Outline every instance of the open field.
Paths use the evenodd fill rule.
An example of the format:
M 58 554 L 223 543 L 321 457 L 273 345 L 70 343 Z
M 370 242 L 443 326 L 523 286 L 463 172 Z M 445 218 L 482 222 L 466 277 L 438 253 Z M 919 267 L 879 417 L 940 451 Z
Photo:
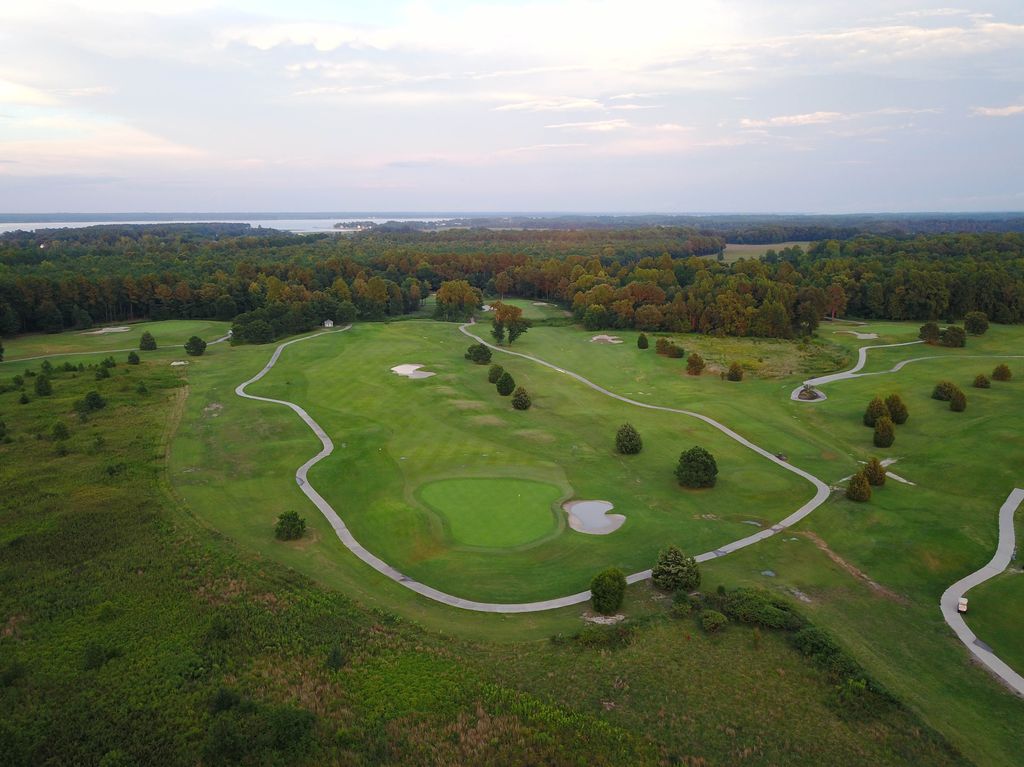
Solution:
M 775 244 L 743 244 L 731 243 L 727 244 L 724 254 L 726 263 L 732 263 L 742 258 L 751 259 L 761 259 L 770 248 L 777 252 L 785 248 L 796 246 L 806 249 L 810 242 L 804 241 L 788 241 Z

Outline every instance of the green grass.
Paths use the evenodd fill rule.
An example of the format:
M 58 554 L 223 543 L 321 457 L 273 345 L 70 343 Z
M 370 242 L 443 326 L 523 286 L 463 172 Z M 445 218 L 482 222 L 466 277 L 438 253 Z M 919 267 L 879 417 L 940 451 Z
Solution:
M 443 518 L 446 530 L 455 544 L 474 547 L 515 547 L 530 543 L 558 529 L 560 517 L 555 515 L 555 508 L 562 491 L 555 485 L 511 479 L 475 478 L 439 480 L 421 486 L 417 492 L 420 499 Z
M 726 263 L 732 263 L 742 258 L 751 259 L 761 259 L 770 248 L 777 252 L 788 247 L 799 246 L 806 250 L 811 243 L 807 241 L 788 241 L 783 243 L 769 244 L 741 244 L 731 243 L 727 244 L 724 254 Z

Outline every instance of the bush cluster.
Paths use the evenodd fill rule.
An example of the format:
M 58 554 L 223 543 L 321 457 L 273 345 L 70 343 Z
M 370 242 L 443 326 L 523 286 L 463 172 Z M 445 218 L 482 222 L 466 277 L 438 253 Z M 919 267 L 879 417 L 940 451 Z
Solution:
M 883 416 L 876 421 L 874 428 L 873 443 L 876 447 L 885 448 L 891 447 L 895 439 L 895 428 L 892 419 L 887 416 Z
M 520 386 L 515 389 L 512 398 L 512 402 L 513 408 L 522 411 L 528 410 L 532 406 L 532 401 L 530 396 L 524 388 Z
M 306 523 L 305 519 L 300 517 L 296 511 L 287 511 L 279 515 L 275 528 L 275 535 L 278 540 L 295 540 L 302 537 L 306 528 Z
M 656 563 L 652 570 L 652 581 L 656 587 L 669 592 L 691 591 L 699 587 L 701 580 L 699 567 L 694 557 L 685 555 L 677 546 L 671 545 L 660 552 Z

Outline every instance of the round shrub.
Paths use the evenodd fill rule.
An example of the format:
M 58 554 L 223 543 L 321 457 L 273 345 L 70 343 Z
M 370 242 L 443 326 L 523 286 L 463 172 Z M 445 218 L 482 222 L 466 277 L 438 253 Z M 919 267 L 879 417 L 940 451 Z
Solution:
M 489 369 L 488 376 L 488 382 L 495 385 L 505 371 L 503 367 L 496 364 L 492 364 Z
M 952 397 L 953 393 L 959 388 L 955 383 L 948 381 L 940 381 L 934 388 L 931 397 L 934 399 L 942 401 L 949 401 Z
M 894 442 L 895 436 L 895 430 L 893 422 L 887 415 L 878 419 L 875 424 L 873 439 L 873 443 L 876 447 L 887 448 L 891 446 Z
M 982 374 L 978 374 L 975 378 L 972 385 L 976 388 L 991 388 L 991 382 L 987 375 Z
M 678 547 L 671 545 L 659 553 L 658 559 L 652 570 L 652 581 L 657 588 L 673 592 L 688 592 L 700 586 L 701 576 L 698 565 L 694 557 L 685 555 Z
M 963 412 L 967 406 L 966 396 L 962 390 L 957 389 L 953 394 L 950 400 L 950 410 L 957 412 Z
M 630 455 L 638 454 L 642 449 L 642 438 L 636 429 L 630 423 L 626 423 L 619 427 L 616 436 L 616 449 L 618 453 Z
M 302 518 L 294 511 L 287 511 L 280 515 L 275 526 L 275 535 L 278 540 L 295 540 L 303 536 L 306 526 L 306 521 Z
M 730 363 L 730 365 L 726 375 L 727 380 L 737 382 L 742 381 L 744 376 L 744 371 L 741 365 L 737 362 Z
M 877 396 L 870 401 L 865 412 L 863 420 L 865 426 L 870 427 L 874 427 L 879 418 L 888 416 L 888 411 L 885 404 L 881 398 Z
M 1010 368 L 1004 362 L 995 368 L 992 375 L 992 379 L 998 381 L 1003 382 L 1011 380 L 1012 376 Z
M 701 614 L 701 624 L 703 629 L 708 633 L 719 633 L 728 623 L 728 618 L 720 612 L 713 610 L 704 610 Z
M 611 567 L 602 571 L 595 576 L 591 583 L 591 598 L 594 609 L 601 614 L 608 615 L 616 613 L 622 604 L 626 587 L 626 580 L 625 575 L 619 568 Z
M 140 360 L 139 356 L 134 350 L 128 353 L 127 361 L 129 365 L 136 365 L 140 364 Z
M 872 457 L 868 462 L 862 471 L 871 486 L 884 486 L 886 479 L 886 471 L 877 457 Z
M 967 332 L 973 335 L 979 336 L 987 332 L 989 325 L 988 319 L 984 312 L 974 311 L 966 314 L 964 318 L 964 326 Z
M 695 376 L 699 376 L 705 367 L 706 363 L 700 354 L 696 352 L 690 354 L 687 360 L 687 374 Z
M 498 393 L 502 396 L 508 396 L 512 394 L 516 387 L 515 382 L 511 375 L 506 371 L 497 379 L 496 386 Z
M 865 472 L 861 471 L 854 475 L 851 479 L 846 492 L 846 497 L 851 500 L 859 502 L 865 502 L 871 499 L 871 488 Z
M 940 334 L 940 328 L 936 322 L 927 322 L 925 325 L 921 326 L 919 333 L 919 338 L 929 344 L 933 345 L 939 342 Z
M 909 414 L 906 406 L 899 394 L 894 393 L 888 396 L 885 401 L 885 405 L 889 416 L 894 423 L 898 425 L 905 424 L 908 419 Z
M 956 326 L 950 326 L 943 329 L 940 334 L 940 341 L 943 346 L 950 347 L 964 347 L 966 344 L 966 334 L 963 328 Z
M 649 348 L 649 342 L 648 338 L 645 333 L 640 333 L 637 340 L 637 345 L 639 349 L 645 349 Z
M 205 341 L 197 336 L 192 336 L 185 343 L 184 348 L 187 354 L 191 356 L 200 356 L 205 352 L 207 345 Z
M 465 358 L 477 364 L 483 365 L 490 362 L 492 355 L 491 349 L 481 343 L 469 345 L 465 354 Z
M 675 475 L 680 485 L 690 488 L 702 488 L 713 487 L 716 482 L 718 470 L 714 457 L 705 449 L 699 446 L 694 447 L 682 453 L 675 471 Z
M 513 408 L 522 411 L 528 410 L 532 406 L 532 401 L 529 394 L 522 386 L 516 388 L 513 394 L 512 401 Z

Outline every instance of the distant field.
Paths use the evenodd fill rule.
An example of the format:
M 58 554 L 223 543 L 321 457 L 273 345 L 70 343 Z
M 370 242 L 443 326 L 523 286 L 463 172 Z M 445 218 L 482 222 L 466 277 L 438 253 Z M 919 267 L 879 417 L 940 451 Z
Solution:
M 769 249 L 778 251 L 788 247 L 799 246 L 806 249 L 810 242 L 806 241 L 790 241 L 786 242 L 773 244 L 727 244 L 724 254 L 725 262 L 732 263 L 742 258 L 751 259 L 761 259 Z

